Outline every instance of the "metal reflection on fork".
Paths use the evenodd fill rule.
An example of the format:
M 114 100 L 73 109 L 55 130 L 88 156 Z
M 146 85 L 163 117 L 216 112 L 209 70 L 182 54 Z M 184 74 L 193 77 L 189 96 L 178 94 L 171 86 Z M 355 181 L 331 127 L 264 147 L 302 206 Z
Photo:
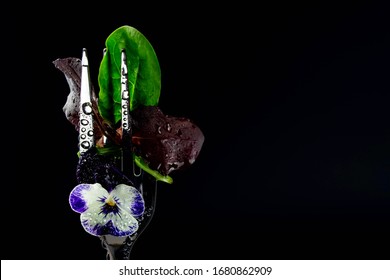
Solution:
M 108 235 L 100 236 L 102 247 L 107 250 L 106 258 L 111 260 L 118 259 L 130 259 L 130 254 L 135 242 L 150 222 L 155 211 L 157 190 L 157 180 L 139 168 L 137 169 L 133 156 L 132 149 L 132 121 L 130 111 L 130 99 L 127 63 L 127 58 L 124 48 L 121 52 L 121 127 L 122 133 L 121 154 L 119 163 L 121 171 L 133 182 L 135 187 L 141 192 L 145 202 L 145 211 L 142 218 L 139 221 L 139 228 L 137 232 L 130 236 L 124 237 L 119 237 Z M 92 89 L 90 79 L 89 63 L 87 55 L 87 51 L 84 47 L 82 54 L 82 61 L 81 84 L 80 94 L 79 131 L 79 151 L 81 155 L 95 145 L 95 140 L 93 111 L 91 99 Z M 102 55 L 106 55 L 106 49 Z

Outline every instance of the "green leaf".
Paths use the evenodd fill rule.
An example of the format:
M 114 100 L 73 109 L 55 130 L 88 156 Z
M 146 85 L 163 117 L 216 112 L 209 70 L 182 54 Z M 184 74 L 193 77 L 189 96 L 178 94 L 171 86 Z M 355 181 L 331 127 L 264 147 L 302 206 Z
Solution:
M 161 173 L 156 170 L 151 169 L 147 163 L 139 156 L 133 154 L 133 159 L 137 166 L 154 177 L 157 181 L 161 181 L 170 184 L 174 183 L 173 182 L 173 180 L 171 176 L 161 174 Z M 97 149 L 98 154 L 102 155 L 121 156 L 121 149 L 117 146 L 112 146 L 108 147 L 98 148 Z M 77 156 L 80 156 L 79 152 Z
M 173 183 L 173 179 L 168 175 L 163 175 L 157 171 L 150 168 L 146 162 L 140 157 L 136 155 L 134 155 L 134 160 L 137 165 L 138 166 L 143 170 L 153 176 L 158 181 L 162 181 L 166 183 L 171 184 Z
M 98 108 L 100 113 L 103 118 L 115 126 L 121 119 L 121 81 L 120 77 L 121 65 L 121 53 L 124 48 L 126 53 L 127 61 L 130 102 L 130 112 L 141 105 L 148 106 L 156 106 L 159 100 L 161 87 L 161 71 L 156 54 L 152 46 L 145 36 L 136 29 L 130 26 L 125 25 L 117 29 L 110 34 L 106 41 L 106 52 L 100 64 L 98 79 L 99 87 L 99 99 Z

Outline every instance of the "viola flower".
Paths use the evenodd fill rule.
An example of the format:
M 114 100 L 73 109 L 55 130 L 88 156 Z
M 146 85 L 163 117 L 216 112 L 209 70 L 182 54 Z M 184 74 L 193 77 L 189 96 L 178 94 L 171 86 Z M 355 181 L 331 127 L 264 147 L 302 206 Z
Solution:
M 141 217 L 145 209 L 145 202 L 140 192 L 135 187 L 124 184 L 119 184 L 109 192 L 99 183 L 92 184 L 79 184 L 70 192 L 69 201 L 72 210 L 80 214 L 81 223 L 84 229 L 92 235 L 97 236 L 107 235 L 120 236 L 130 236 L 138 230 L 139 224 L 137 218 Z

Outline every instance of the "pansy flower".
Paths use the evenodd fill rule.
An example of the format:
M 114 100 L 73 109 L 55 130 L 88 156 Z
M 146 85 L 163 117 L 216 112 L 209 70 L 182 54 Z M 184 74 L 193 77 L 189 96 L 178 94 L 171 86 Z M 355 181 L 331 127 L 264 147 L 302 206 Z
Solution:
M 72 209 L 76 212 L 81 214 L 80 218 L 83 228 L 89 233 L 96 236 L 108 235 L 121 236 L 130 236 L 138 230 L 139 224 L 137 218 L 143 215 L 145 208 L 145 204 L 142 195 L 135 187 L 124 184 L 119 184 L 109 192 L 98 182 L 93 184 L 78 184 L 71 192 L 69 198 L 69 202 Z
M 97 147 L 92 147 L 87 151 L 80 155 L 76 174 L 78 184 L 72 190 L 69 196 L 69 203 L 72 210 L 80 214 L 80 220 L 83 227 L 88 233 L 97 236 L 107 235 L 120 236 L 129 236 L 138 231 L 139 223 L 145 211 L 145 201 L 140 191 L 136 188 L 137 184 L 131 180 L 122 172 L 118 168 L 114 158 L 110 156 L 106 156 L 99 153 Z

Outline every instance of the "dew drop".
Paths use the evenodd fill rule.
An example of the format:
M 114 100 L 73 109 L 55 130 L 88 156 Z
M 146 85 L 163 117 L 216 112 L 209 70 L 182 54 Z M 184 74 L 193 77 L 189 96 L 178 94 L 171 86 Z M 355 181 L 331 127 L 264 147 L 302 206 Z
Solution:
M 87 132 L 88 136 L 92 137 L 93 136 L 93 132 L 94 131 L 90 130 Z
M 92 107 L 90 103 L 88 102 L 84 103 L 83 103 L 82 107 L 82 111 L 86 114 L 88 115 L 92 113 Z
M 129 91 L 128 90 L 124 90 L 122 94 L 122 99 L 128 100 L 129 98 Z
M 89 121 L 85 119 L 81 119 L 81 124 L 84 125 L 88 125 L 89 123 Z
M 81 143 L 81 147 L 85 149 L 91 148 L 90 147 L 90 143 L 88 141 L 84 141 Z

